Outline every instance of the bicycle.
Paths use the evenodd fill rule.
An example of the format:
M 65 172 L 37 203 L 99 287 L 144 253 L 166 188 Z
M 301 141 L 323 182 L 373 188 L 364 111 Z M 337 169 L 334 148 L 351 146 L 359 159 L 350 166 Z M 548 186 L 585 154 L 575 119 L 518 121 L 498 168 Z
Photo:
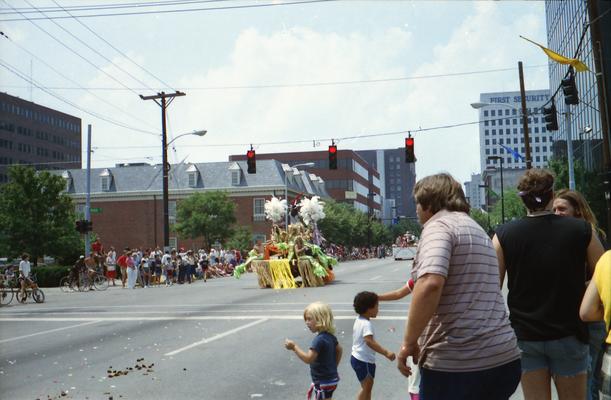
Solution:
M 36 275 L 32 274 L 29 279 L 30 282 L 27 282 L 26 285 L 25 292 L 22 292 L 20 286 L 15 288 L 17 292 L 16 296 L 17 300 L 21 303 L 25 303 L 30 296 L 36 303 L 43 303 L 45 300 L 45 295 L 43 291 L 39 288 L 36 282 Z
M 14 296 L 14 294 L 13 289 L 9 286 L 8 281 L 3 276 L 0 285 L 0 306 L 2 306 L 10 304 Z
M 107 289 L 109 285 L 108 280 L 104 275 L 96 272 L 92 279 L 87 273 L 79 273 L 79 280 L 78 285 L 76 279 L 73 278 L 71 274 L 64 277 L 60 280 L 60 288 L 62 292 L 81 291 L 87 291 L 93 288 L 96 290 L 103 291 Z

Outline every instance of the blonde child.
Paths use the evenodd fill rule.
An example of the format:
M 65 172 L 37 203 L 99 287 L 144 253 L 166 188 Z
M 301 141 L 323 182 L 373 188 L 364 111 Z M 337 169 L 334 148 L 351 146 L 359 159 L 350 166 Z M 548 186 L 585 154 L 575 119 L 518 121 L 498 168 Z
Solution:
M 339 381 L 337 369 L 342 355 L 342 348 L 334 335 L 335 331 L 332 312 L 329 306 L 321 302 L 316 302 L 309 305 L 304 311 L 303 317 L 306 325 L 311 332 L 317 333 L 307 353 L 296 345 L 294 341 L 286 339 L 285 344 L 285 349 L 294 351 L 297 356 L 305 363 L 310 365 L 310 369 L 312 382 L 307 394 L 307 399 L 319 400 L 326 399 L 331 399 Z
M 378 301 L 392 301 L 404 298 L 412 292 L 414 285 L 413 279 L 409 279 L 404 286 L 396 290 L 378 295 Z M 420 374 L 418 366 L 411 363 L 411 359 L 407 361 L 411 364 L 409 366 L 412 372 L 408 379 L 408 391 L 410 395 L 410 400 L 419 400 L 419 396 Z
M 356 319 L 353 326 L 353 341 L 351 357 L 351 365 L 361 385 L 361 389 L 357 397 L 358 400 L 370 400 L 375 377 L 375 352 L 379 353 L 383 355 L 391 361 L 394 361 L 396 356 L 393 352 L 386 349 L 375 340 L 375 334 L 373 325 L 370 319 L 377 317 L 379 306 L 378 297 L 376 293 L 364 291 L 359 293 L 355 296 L 353 304 L 355 312 L 360 315 Z

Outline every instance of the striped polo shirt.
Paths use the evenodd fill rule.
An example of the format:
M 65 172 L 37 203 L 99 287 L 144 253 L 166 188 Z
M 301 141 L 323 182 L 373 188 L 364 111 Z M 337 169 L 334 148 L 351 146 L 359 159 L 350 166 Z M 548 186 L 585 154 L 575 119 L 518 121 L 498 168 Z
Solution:
M 414 261 L 412 276 L 415 281 L 421 276 L 431 273 L 444 276 L 446 280 L 437 310 L 425 328 L 418 340 L 421 351 L 420 366 L 433 370 L 449 372 L 463 372 L 478 371 L 497 367 L 520 358 L 516 337 L 508 319 L 508 312 L 499 285 L 499 276 L 497 256 L 490 239 L 482 228 L 465 213 L 442 210 L 435 214 L 425 223 Z

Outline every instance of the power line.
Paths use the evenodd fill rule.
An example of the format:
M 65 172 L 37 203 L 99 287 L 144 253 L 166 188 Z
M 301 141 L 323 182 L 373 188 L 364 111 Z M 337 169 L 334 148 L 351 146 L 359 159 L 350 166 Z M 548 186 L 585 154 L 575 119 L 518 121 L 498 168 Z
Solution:
M 221 86 L 193 87 L 180 88 L 180 90 L 191 91 L 204 90 L 233 90 L 256 89 L 306 87 L 328 86 L 339 85 L 353 85 L 360 84 L 379 83 L 439 78 L 471 75 L 493 73 L 500 72 L 515 71 L 514 67 L 507 68 L 470 71 L 451 73 L 428 75 L 420 75 L 390 78 L 384 78 L 365 80 L 341 81 L 315 82 L 276 84 L 246 85 L 236 86 L 229 85 Z M 99 87 L 87 87 L 88 90 L 107 91 L 120 91 L 129 90 L 122 88 Z M 78 88 L 68 87 L 59 87 L 56 86 L 48 88 L 55 90 L 79 90 Z M 526 69 L 547 67 L 547 63 L 523 67 Z M 148 88 L 129 88 L 133 90 L 145 90 Z M 153 88 L 154 92 L 164 90 L 161 88 Z M 7 87 L 16 87 L 14 86 L 0 84 L 0 86 Z
M 208 3 L 228 1 L 230 0 L 171 0 L 169 1 L 160 1 L 129 3 L 100 4 L 96 5 L 85 5 L 67 6 L 63 7 L 58 5 L 58 7 L 39 7 L 34 10 L 30 7 L 24 7 L 16 8 L 14 9 L 20 11 L 25 14 L 32 13 L 38 13 L 38 10 L 43 10 L 50 13 L 57 12 L 65 12 L 66 10 L 75 11 L 93 11 L 105 9 L 137 8 L 158 7 L 199 3 Z M 18 13 L 14 11 L 0 11 L 0 15 L 12 15 Z
M 76 17 L 81 18 L 101 17 L 120 16 L 146 15 L 153 14 L 183 13 L 186 12 L 213 11 L 236 9 L 244 9 L 270 7 L 296 5 L 317 3 L 330 2 L 339 0 L 305 0 L 299 1 L 277 3 L 261 3 L 242 5 L 231 6 L 213 7 L 194 8 L 184 9 L 161 10 L 151 11 L 112 13 L 90 14 L 76 15 Z M 50 17 L 39 17 L 29 18 L 33 20 L 69 19 L 73 17 L 67 16 L 52 16 Z M 12 22 L 23 21 L 29 19 L 22 14 L 23 18 L 18 18 L 0 19 L 0 22 Z
M 138 93 L 125 85 L 113 76 L 105 71 L 94 63 L 90 61 L 57 38 L 40 26 L 35 22 L 33 20 L 26 17 L 26 19 L 40 30 L 42 31 L 52 38 L 61 45 L 93 67 L 101 72 L 126 89 L 132 92 L 138 96 Z M 3 0 L 5 4 L 14 9 L 6 0 Z
M 4 62 L 0 58 L 0 65 L 12 73 L 53 97 L 81 111 L 94 117 L 110 123 L 114 125 L 134 131 L 144 133 L 158 137 L 159 137 L 159 133 L 144 130 L 130 126 L 120 122 L 113 120 L 110 118 L 86 109 L 52 92 L 24 74 L 14 67 Z
M 147 84 L 136 77 L 108 58 L 84 41 L 62 26 L 58 22 L 51 20 L 52 23 L 68 34 L 73 38 L 93 52 L 108 62 L 116 68 L 130 77 L 140 84 L 152 90 Z M 31 3 L 27 0 L 23 0 L 28 4 L 33 7 Z M 46 16 L 45 12 L 41 12 L 42 14 Z
M 69 11 L 66 11 L 67 14 L 74 18 L 75 22 L 76 21 L 90 32 L 120 54 L 126 59 L 139 68 L 144 71 L 165 86 L 171 88 L 175 91 L 175 89 L 170 85 L 165 82 L 159 78 L 147 69 L 136 62 L 130 57 L 105 39 L 99 35 L 92 29 L 77 18 L 72 15 Z M 53 0 L 54 3 L 61 7 L 65 10 L 56 0 Z
M 7 35 L 0 31 L 0 35 L 6 39 L 14 45 L 34 58 L 40 62 L 65 79 L 75 84 L 87 92 L 100 101 L 115 109 L 132 118 L 150 126 L 148 121 L 146 121 L 128 112 L 123 108 L 119 107 L 114 104 L 95 94 L 94 92 L 83 87 L 78 83 L 55 68 L 39 57 L 8 37 Z M 48 87 L 46 88 L 52 91 L 52 88 Z

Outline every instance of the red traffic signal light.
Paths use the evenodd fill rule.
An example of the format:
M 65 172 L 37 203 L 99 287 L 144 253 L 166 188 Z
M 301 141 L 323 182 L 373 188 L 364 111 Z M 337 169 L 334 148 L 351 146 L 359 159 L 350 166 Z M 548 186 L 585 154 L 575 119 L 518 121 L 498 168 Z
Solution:
M 330 145 L 328 149 L 329 165 L 329 169 L 337 170 L 337 146 L 335 145 Z
M 575 105 L 579 104 L 578 89 L 577 91 L 574 72 L 573 74 L 572 69 L 569 73 L 569 76 L 561 80 L 561 86 L 563 91 L 565 104 L 568 105 Z
M 256 172 L 256 155 L 254 150 L 248 150 L 247 153 L 247 166 L 248 166 L 247 170 L 249 174 L 255 174 Z
M 405 156 L 406 154 L 405 162 L 408 163 L 413 163 L 416 161 L 414 149 L 414 138 L 410 137 L 406 138 L 405 139 Z

